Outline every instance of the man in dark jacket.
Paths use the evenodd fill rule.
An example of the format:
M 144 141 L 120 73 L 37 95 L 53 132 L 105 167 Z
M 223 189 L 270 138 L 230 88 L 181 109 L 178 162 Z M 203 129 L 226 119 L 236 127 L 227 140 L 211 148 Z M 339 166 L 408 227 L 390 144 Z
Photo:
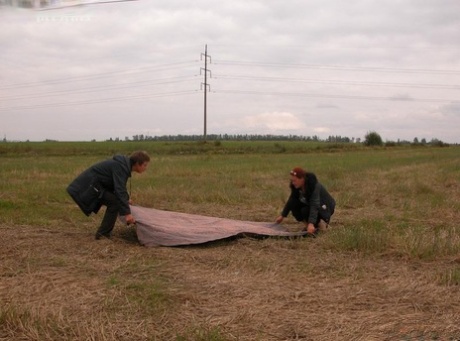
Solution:
M 133 153 L 129 156 L 117 155 L 110 159 L 95 164 L 82 173 L 67 187 L 67 191 L 83 212 L 88 216 L 92 213 L 97 213 L 103 204 L 106 206 L 106 211 L 100 226 L 96 234 L 96 239 L 103 237 L 109 238 L 116 222 L 118 215 L 123 216 L 128 224 L 135 223 L 135 219 L 131 214 L 129 203 L 129 195 L 126 186 L 128 180 L 131 176 L 131 172 L 143 173 L 147 168 L 150 158 L 146 152 L 138 151 Z
M 291 212 L 296 220 L 303 222 L 308 233 L 313 234 L 317 232 L 323 220 L 327 227 L 335 208 L 335 201 L 322 184 L 318 180 L 314 173 L 308 173 L 300 167 L 296 167 L 290 172 L 291 178 L 290 186 L 291 190 L 291 194 L 284 207 L 280 216 L 276 219 L 276 223 L 281 223 L 286 216 Z

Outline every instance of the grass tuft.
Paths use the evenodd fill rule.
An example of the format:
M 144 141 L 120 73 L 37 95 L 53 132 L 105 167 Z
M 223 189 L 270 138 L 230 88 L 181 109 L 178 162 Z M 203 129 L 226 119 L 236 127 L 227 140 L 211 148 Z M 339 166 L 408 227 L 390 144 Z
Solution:
M 392 245 L 392 236 L 388 228 L 384 225 L 382 221 L 374 220 L 361 220 L 363 221 L 358 221 L 351 226 L 343 228 L 332 229 L 330 233 L 327 236 L 327 243 L 324 243 L 331 249 L 337 251 L 356 251 L 368 254 L 375 254 L 382 253 L 390 249 Z
M 440 274 L 439 278 L 439 282 L 441 285 L 450 286 L 460 286 L 460 267 L 456 265 L 456 267 L 445 270 L 444 272 Z
M 210 326 L 212 327 L 204 326 L 201 326 L 194 328 L 183 333 L 176 335 L 176 341 L 223 341 L 230 340 L 224 336 L 221 330 L 218 326 Z

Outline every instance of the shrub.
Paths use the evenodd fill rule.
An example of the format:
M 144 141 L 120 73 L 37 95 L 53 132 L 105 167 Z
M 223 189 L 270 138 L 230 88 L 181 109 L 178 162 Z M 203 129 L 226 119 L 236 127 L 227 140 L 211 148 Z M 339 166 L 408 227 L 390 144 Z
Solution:
M 383 145 L 383 141 L 381 137 L 377 132 L 373 131 L 370 132 L 369 132 L 365 135 L 365 139 L 364 144 L 367 146 L 381 146 Z

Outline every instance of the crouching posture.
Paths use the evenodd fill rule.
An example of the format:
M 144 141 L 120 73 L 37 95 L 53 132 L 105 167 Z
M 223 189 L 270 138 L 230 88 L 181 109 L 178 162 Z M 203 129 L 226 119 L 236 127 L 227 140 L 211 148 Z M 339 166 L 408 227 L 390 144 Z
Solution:
M 143 173 L 147 168 L 150 158 L 146 152 L 140 151 L 136 151 L 129 156 L 116 155 L 111 159 L 99 162 L 90 167 L 82 173 L 67 187 L 67 191 L 83 212 L 88 216 L 92 213 L 97 213 L 103 205 L 107 207 L 100 226 L 96 234 L 96 239 L 103 237 L 109 238 L 116 222 L 118 215 L 125 217 L 127 224 L 135 223 L 135 218 L 131 215 L 129 195 L 126 186 L 128 180 L 131 176 L 132 171 L 139 173 Z
M 321 226 L 327 226 L 335 209 L 335 201 L 322 184 L 317 179 L 316 175 L 312 173 L 308 173 L 300 167 L 295 167 L 290 173 L 291 178 L 290 183 L 291 193 L 282 211 L 280 216 L 276 218 L 276 223 L 281 223 L 286 216 L 291 212 L 296 220 L 305 224 L 306 231 L 310 234 L 316 233 Z

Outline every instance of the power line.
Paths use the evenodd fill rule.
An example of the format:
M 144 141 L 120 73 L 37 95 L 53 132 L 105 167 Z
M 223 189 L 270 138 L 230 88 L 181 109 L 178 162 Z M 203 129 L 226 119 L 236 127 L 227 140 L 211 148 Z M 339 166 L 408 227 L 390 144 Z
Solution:
M 70 89 L 64 90 L 50 91 L 38 93 L 26 94 L 18 96 L 13 97 L 5 96 L 0 96 L 0 99 L 5 100 L 17 100 L 35 98 L 40 98 L 47 97 L 58 96 L 66 94 L 76 94 L 89 93 L 95 91 L 103 91 L 123 89 L 130 88 L 135 85 L 138 86 L 161 85 L 178 83 L 186 81 L 195 80 L 197 76 L 184 76 L 182 77 L 173 77 L 161 79 L 157 79 L 156 81 L 151 81 L 147 80 L 132 82 L 128 82 L 113 86 L 107 86 L 103 85 L 99 86 L 88 87 L 77 89 Z
M 36 109 L 52 107 L 57 107 L 83 105 L 104 103 L 108 102 L 123 101 L 136 100 L 154 98 L 164 97 L 171 96 L 192 94 L 196 94 L 198 90 L 191 90 L 187 91 L 179 91 L 167 93 L 152 94 L 148 94 L 132 96 L 116 97 L 100 99 L 78 101 L 62 102 L 51 103 L 43 104 L 27 105 L 10 107 L 0 107 L 0 111 L 7 111 L 27 109 Z
M 354 66 L 338 65 L 316 64 L 303 64 L 281 63 L 259 62 L 233 61 L 222 60 L 213 63 L 216 65 L 243 66 L 253 67 L 255 66 L 279 68 L 311 69 L 337 70 L 352 71 L 365 71 L 382 72 L 415 73 L 440 74 L 460 74 L 460 70 L 448 70 L 426 69 L 413 69 L 401 68 L 379 67 L 368 67 Z
M 367 96 L 338 95 L 320 94 L 295 93 L 271 92 L 254 91 L 234 90 L 221 90 L 219 91 L 211 91 L 214 93 L 232 94 L 249 95 L 266 95 L 275 96 L 298 97 L 340 99 L 365 100 L 380 100 L 389 101 L 412 102 L 433 102 L 446 103 L 459 102 L 459 99 L 431 99 L 409 98 L 389 97 Z
M 60 6 L 39 7 L 38 10 L 41 11 L 57 10 L 64 9 L 72 7 L 81 7 L 89 5 L 100 5 L 114 3 L 137 1 L 138 0 L 107 0 L 105 1 L 87 2 L 76 4 Z
M 13 84 L 0 87 L 1 90 L 21 89 L 46 85 L 59 85 L 84 81 L 92 81 L 107 78 L 149 73 L 181 68 L 193 65 L 198 61 L 185 61 L 173 63 L 100 73 L 83 76 L 79 76 L 24 83 Z M 420 73 L 439 74 L 443 75 L 447 73 L 457 75 L 460 71 L 456 70 L 414 69 L 350 66 L 338 65 L 277 63 L 261 62 L 229 61 L 224 60 L 216 63 L 223 65 L 249 67 L 309 69 L 315 68 L 333 70 Z M 330 79 L 310 79 L 279 77 L 248 76 L 242 75 L 223 75 L 214 78 L 226 80 L 230 79 L 271 82 L 313 83 L 361 86 L 400 87 L 441 89 L 451 89 L 456 90 L 460 89 L 460 85 L 436 84 L 427 84 L 380 82 L 346 81 Z M 106 86 L 98 85 L 83 88 L 55 90 L 44 92 L 38 92 L 30 94 L 21 94 L 14 97 L 2 96 L 1 100 L 19 100 L 71 94 L 82 94 L 94 91 L 105 91 L 123 89 L 135 86 L 145 86 L 158 84 L 179 83 L 194 79 L 196 76 L 181 76 L 150 80 L 145 79 Z M 408 98 L 327 94 L 297 93 L 291 92 L 231 90 L 216 90 L 212 93 L 243 95 L 299 97 L 318 98 L 364 100 L 373 100 L 411 102 L 457 102 L 457 100 L 452 100 L 436 98 Z M 0 107 L 0 111 L 37 109 L 51 107 L 59 107 L 71 105 L 84 105 L 120 101 L 126 101 L 196 93 L 198 90 L 185 90 L 156 94 L 148 94 L 129 96 L 104 98 L 88 100 L 77 100 L 69 102 L 61 102 Z M 205 45 L 205 51 L 201 56 L 202 61 L 204 56 L 204 67 L 199 70 L 204 72 L 204 123 L 204 137 L 206 140 L 207 128 L 207 92 L 211 91 L 206 77 L 212 75 L 206 63 L 211 62 Z
M 161 71 L 173 69 L 177 68 L 179 65 L 183 66 L 187 66 L 194 65 L 197 61 L 191 62 L 182 62 L 153 66 L 144 67 L 119 71 L 114 71 L 102 73 L 98 73 L 85 76 L 81 76 L 69 77 L 54 79 L 44 80 L 33 82 L 12 84 L 0 87 L 1 90 L 5 90 L 38 86 L 54 84 L 73 83 L 79 81 L 99 79 L 110 77 L 130 74 L 134 74 L 144 72 Z
M 389 87 L 405 87 L 422 88 L 445 89 L 460 89 L 460 85 L 434 84 L 430 84 L 402 83 L 378 82 L 340 81 L 342 80 L 329 80 L 307 79 L 276 77 L 241 76 L 237 75 L 236 76 L 226 75 L 218 75 L 213 77 L 215 79 L 221 79 L 250 80 L 272 82 L 287 82 L 310 83 L 329 84 L 352 85 L 357 86 L 364 85 L 368 86 Z

